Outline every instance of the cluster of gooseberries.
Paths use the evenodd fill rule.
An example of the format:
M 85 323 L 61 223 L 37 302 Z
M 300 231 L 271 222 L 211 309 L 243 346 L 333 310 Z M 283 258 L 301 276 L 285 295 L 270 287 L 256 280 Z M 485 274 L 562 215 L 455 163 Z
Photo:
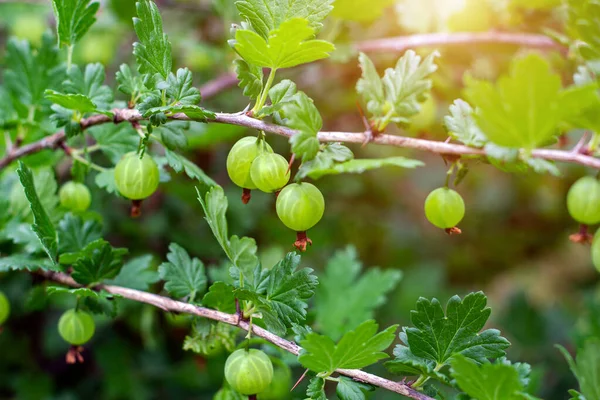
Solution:
M 588 226 L 600 223 L 600 181 L 593 177 L 587 176 L 581 178 L 574 183 L 569 190 L 567 196 L 567 208 L 569 213 L 573 219 L 580 223 L 580 231 L 570 236 L 571 240 L 578 243 L 592 243 L 592 248 L 591 253 L 594 266 L 600 271 L 600 230 L 598 230 L 594 236 L 588 233 Z
M 58 329 L 60 337 L 72 346 L 67 353 L 66 358 L 67 363 L 72 364 L 78 362 L 82 363 L 84 360 L 81 354 L 83 350 L 82 345 L 86 343 L 93 337 L 95 330 L 95 324 L 92 316 L 84 311 L 73 309 L 65 311 L 59 320 Z
M 275 366 L 267 354 L 260 350 L 256 349 L 239 349 L 232 353 L 227 359 L 224 369 L 225 378 L 231 389 L 240 394 L 248 396 L 253 396 L 258 400 L 274 400 L 283 398 L 289 390 L 291 379 L 291 371 L 287 365 L 277 359 Z
M 245 204 L 250 200 L 252 188 L 268 193 L 277 193 L 276 212 L 281 221 L 289 228 L 297 232 L 297 239 L 294 246 L 303 252 L 312 241 L 306 236 L 306 231 L 316 225 L 324 215 L 325 202 L 322 194 L 316 186 L 306 182 L 294 183 L 287 185 L 290 179 L 290 165 L 284 157 L 275 153 L 262 136 L 258 137 L 245 137 L 234 144 L 227 157 L 227 171 L 232 182 L 243 189 L 242 200 Z
M 463 218 L 465 214 L 465 204 L 460 194 L 446 186 L 433 190 L 426 199 L 424 207 L 427 219 L 434 225 L 439 228 L 443 229 L 449 234 L 460 234 L 461 230 L 456 226 Z

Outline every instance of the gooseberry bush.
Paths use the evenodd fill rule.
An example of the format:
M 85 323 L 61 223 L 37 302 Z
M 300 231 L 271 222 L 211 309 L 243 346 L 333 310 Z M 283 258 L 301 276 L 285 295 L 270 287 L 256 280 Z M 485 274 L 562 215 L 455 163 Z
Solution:
M 556 162 L 586 167 L 568 192 L 564 209 L 580 227 L 570 240 L 589 246 L 589 261 L 600 271 L 600 233 L 594 235 L 590 227 L 600 222 L 600 158 L 600 97 L 597 78 L 600 58 L 600 1 L 569 1 L 511 2 L 511 7 L 560 16 L 561 26 L 548 26 L 548 36 L 526 34 L 453 37 L 467 47 L 471 41 L 510 42 L 523 47 L 495 80 L 480 71 L 467 71 L 457 97 L 443 113 L 444 140 L 432 140 L 425 132 L 434 126 L 442 109 L 432 93 L 447 60 L 435 48 L 447 44 L 445 39 L 386 48 L 393 65 L 384 70 L 368 51 L 386 49 L 385 42 L 359 43 L 348 33 L 383 19 L 392 0 L 216 0 L 210 4 L 230 31 L 225 46 L 226 79 L 238 85 L 247 107 L 228 114 L 207 106 L 195 82 L 212 91 L 204 76 L 194 76 L 186 64 L 203 61 L 203 52 L 186 51 L 183 60 L 173 56 L 180 43 L 170 40 L 158 1 L 108 2 L 117 16 L 134 26 L 133 59 L 109 74 L 102 63 L 81 61 L 95 56 L 89 36 L 104 37 L 93 29 L 102 5 L 91 0 L 52 0 L 53 28 L 36 41 L 13 38 L 6 41 L 0 100 L 0 117 L 5 139 L 0 160 L 0 280 L 17 275 L 30 276 L 28 291 L 0 293 L 0 324 L 11 339 L 12 320 L 34 309 L 37 316 L 58 306 L 62 310 L 53 327 L 63 341 L 64 362 L 85 369 L 89 349 L 112 329 L 139 330 L 148 347 L 156 346 L 152 311 L 143 308 L 136 326 L 118 326 L 119 315 L 135 303 L 157 307 L 172 325 L 186 329 L 175 344 L 204 362 L 220 357 L 224 361 L 208 373 L 219 382 L 210 396 L 217 400 L 295 398 L 356 400 L 402 396 L 415 399 L 534 399 L 540 396 L 535 366 L 507 359 L 511 342 L 488 323 L 491 313 L 486 295 L 480 291 L 438 299 L 423 295 L 410 308 L 410 323 L 379 325 L 375 313 L 396 295 L 402 275 L 399 270 L 372 268 L 363 272 L 354 246 L 336 252 L 318 272 L 307 266 L 302 257 L 323 245 L 322 229 L 332 204 L 343 200 L 353 188 L 334 185 L 338 175 L 426 169 L 424 161 L 388 153 L 389 157 L 356 158 L 350 143 L 369 148 L 378 145 L 425 151 L 441 156 L 447 173 L 427 172 L 437 182 L 428 195 L 419 196 L 419 218 L 430 223 L 446 241 L 460 247 L 461 225 L 469 220 L 470 198 L 461 196 L 461 184 L 469 179 L 468 171 L 489 164 L 505 174 L 530 172 L 557 177 L 562 174 Z M 320 110 L 332 106 L 311 99 L 311 67 L 326 62 L 355 65 L 355 96 L 363 132 L 325 131 L 323 125 L 343 129 L 322 119 Z M 158 267 L 152 260 L 153 243 L 144 242 L 145 219 L 158 215 L 162 187 L 179 175 L 185 176 L 176 196 L 194 200 L 196 207 L 171 206 L 166 217 L 180 222 L 161 225 L 187 246 L 172 242 Z M 600 339 L 592 334 L 579 341 L 575 360 L 567 348 L 537 350 L 562 352 L 580 387 L 569 392 L 573 399 L 600 399 Z M 235 234 L 244 230 L 229 221 L 227 211 L 272 223 L 289 245 L 285 252 L 260 253 L 256 239 Z M 214 129 L 212 141 L 232 143 L 219 161 L 220 169 L 206 173 L 201 161 L 190 158 L 190 143 L 205 141 L 193 129 Z M 475 1 L 467 1 L 475 16 L 455 15 L 444 29 L 470 21 L 485 22 L 495 13 Z M 187 237 L 183 225 L 206 225 L 213 237 Z M 202 260 L 193 254 L 214 242 L 220 250 Z M 335 229 L 342 230 L 361 214 L 349 212 Z M 396 197 L 416 198 L 418 191 L 390 189 Z M 127 220 L 127 235 L 114 234 L 111 229 Z M 127 254 L 133 246 L 147 248 L 147 255 Z M 188 369 L 171 374 L 199 381 Z M 123 359 L 119 349 L 98 357 Z M 108 398 L 139 398 L 118 393 Z M 14 29 L 27 34 L 20 21 Z M 579 143 L 566 150 L 569 139 Z M 99 46 L 98 59 L 107 58 Z

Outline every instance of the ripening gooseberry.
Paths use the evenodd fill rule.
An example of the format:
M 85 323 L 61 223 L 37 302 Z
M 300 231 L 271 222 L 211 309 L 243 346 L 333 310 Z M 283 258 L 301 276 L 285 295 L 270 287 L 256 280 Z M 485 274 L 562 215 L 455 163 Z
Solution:
M 136 152 L 131 152 L 124 155 L 115 167 L 115 181 L 118 191 L 125 197 L 132 200 L 142 200 L 152 195 L 158 187 L 160 178 L 159 168 L 153 159 L 146 152 L 141 159 Z
M 589 176 L 581 178 L 574 183 L 569 190 L 567 196 L 567 206 L 569 213 L 573 219 L 582 224 L 590 225 L 600 222 L 600 182 L 596 178 Z
M 73 309 L 72 309 L 65 312 L 61 317 L 58 324 L 59 335 L 67 342 L 73 345 L 79 346 L 89 341 L 95 333 L 95 324 L 91 315 L 85 312 Z
M 229 384 L 234 390 L 243 395 L 254 395 L 264 391 L 268 388 L 272 381 L 273 377 L 273 366 L 271 361 L 265 353 L 256 349 L 241 349 L 232 353 L 227 359 L 224 370 L 226 379 Z
M 281 155 L 274 153 L 263 153 L 253 161 L 250 172 L 251 180 L 258 189 L 264 192 L 271 193 L 283 188 L 288 182 L 290 178 L 290 174 L 288 161 Z
M 10 304 L 7 298 L 4 294 L 4 293 L 0 292 L 0 325 L 1 325 L 7 320 L 9 315 L 10 315 Z
M 443 229 L 449 229 L 453 228 L 461 221 L 465 214 L 465 205 L 461 196 L 455 191 L 446 187 L 442 187 L 434 190 L 428 196 L 425 201 L 425 213 L 428 220 L 437 227 Z
M 257 187 L 252 180 L 250 172 L 253 161 L 264 152 L 269 153 L 273 152 L 272 148 L 262 139 L 251 136 L 241 139 L 232 146 L 227 158 L 227 171 L 230 178 L 234 184 L 244 189 L 256 189 Z
M 64 207 L 72 211 L 78 212 L 82 212 L 88 209 L 91 203 L 91 194 L 88 188 L 84 184 L 73 181 L 69 181 L 60 188 L 59 193 L 60 204 Z
M 298 232 L 303 232 L 311 228 L 319 222 L 323 216 L 325 207 L 324 198 L 322 194 L 318 188 L 310 183 L 303 182 L 288 185 L 279 193 L 276 203 L 276 212 L 281 221 L 289 228 Z

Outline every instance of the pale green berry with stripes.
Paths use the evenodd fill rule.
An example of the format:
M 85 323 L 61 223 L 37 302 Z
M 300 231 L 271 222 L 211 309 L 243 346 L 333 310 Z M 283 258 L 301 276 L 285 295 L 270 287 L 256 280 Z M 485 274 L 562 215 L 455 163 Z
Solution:
M 226 163 L 228 175 L 233 183 L 244 189 L 256 189 L 257 187 L 251 177 L 251 167 L 255 159 L 263 153 L 273 153 L 272 148 L 262 139 L 252 136 L 242 138 L 236 142 L 229 152 Z
M 95 324 L 91 315 L 83 311 L 72 309 L 64 313 L 59 320 L 58 327 L 59 334 L 64 340 L 72 345 L 78 346 L 86 343 L 93 337 L 95 330 Z
M 285 187 L 278 195 L 276 205 L 276 211 L 279 218 L 287 227 L 297 232 L 304 232 L 316 225 L 320 221 L 323 216 L 325 208 L 325 204 L 323 195 L 317 187 L 309 183 L 304 182 L 291 184 Z
M 435 226 L 442 229 L 450 229 L 455 228 L 458 223 L 462 220 L 465 214 L 465 204 L 460 194 L 453 190 L 446 187 L 442 187 L 434 190 L 426 197 L 424 208 L 427 219 Z M 459 233 L 458 230 L 454 233 Z
M 120 193 L 125 197 L 132 200 L 142 200 L 152 195 L 158 187 L 160 179 L 160 174 L 158 166 L 151 156 L 149 156 L 146 152 L 142 158 L 135 152 L 131 152 L 124 155 L 120 161 L 116 164 L 114 175 L 117 188 Z
M 586 176 L 581 178 L 574 183 L 569 190 L 567 196 L 567 206 L 569 213 L 573 219 L 582 224 L 591 225 L 600 222 L 600 181 L 594 177 L 590 176 Z
M 265 391 L 271 383 L 273 378 L 273 366 L 271 361 L 265 353 L 256 349 L 241 349 L 232 353 L 227 359 L 224 370 L 226 379 L 232 389 L 243 395 L 254 395 Z
M 274 192 L 282 188 L 288 183 L 290 178 L 289 163 L 283 156 L 275 153 L 263 153 L 254 160 L 251 167 L 251 179 L 257 188 L 262 191 L 268 193 Z
M 61 206 L 71 211 L 78 212 L 82 212 L 87 210 L 91 203 L 91 194 L 87 186 L 81 183 L 73 181 L 69 181 L 62 186 L 59 191 L 59 198 Z
M 10 304 L 7 298 L 4 294 L 4 293 L 0 292 L 0 326 L 7 320 L 10 314 Z

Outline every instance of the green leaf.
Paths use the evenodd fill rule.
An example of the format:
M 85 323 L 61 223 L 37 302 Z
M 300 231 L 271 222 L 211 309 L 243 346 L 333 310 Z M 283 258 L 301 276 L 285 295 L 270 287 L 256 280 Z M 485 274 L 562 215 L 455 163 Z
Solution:
M 57 193 L 58 187 L 53 169 L 48 168 L 37 169 L 32 171 L 34 180 L 34 185 L 38 196 L 44 209 L 48 214 L 51 220 L 54 222 L 58 221 L 62 215 L 62 213 L 59 208 L 59 199 Z M 11 214 L 18 217 L 23 220 L 30 220 L 31 214 L 31 208 L 24 192 L 22 185 L 14 183 L 19 186 L 14 187 L 10 199 L 10 206 L 9 210 Z
M 314 170 L 324 170 L 332 168 L 337 162 L 342 163 L 353 159 L 354 155 L 350 149 L 339 143 L 331 143 L 320 146 L 321 148 L 315 158 L 310 161 L 303 163 L 300 167 L 296 176 L 299 180 L 307 177 L 310 172 Z
M 411 117 L 418 114 L 421 109 L 421 104 L 426 100 L 432 85 L 429 76 L 438 69 L 434 61 L 439 54 L 436 50 L 423 60 L 413 50 L 408 50 L 398 61 L 394 68 L 388 68 L 385 72 L 384 77 L 380 78 L 371 60 L 363 52 L 359 56 L 359 61 L 362 71 L 362 75 L 355 88 L 367 104 L 367 109 L 371 115 L 370 119 L 377 130 L 383 131 L 389 122 L 408 124 Z
M 306 394 L 310 400 L 327 400 L 325 393 L 325 380 L 319 377 L 311 378 L 309 385 L 308 385 Z
M 173 121 L 159 127 L 155 128 L 155 132 L 159 132 L 163 144 L 170 150 L 174 150 L 181 149 L 187 147 L 188 143 L 187 138 L 185 135 L 184 130 L 188 130 L 190 123 L 185 121 Z
M 397 345 L 393 353 L 396 359 L 385 362 L 385 366 L 391 373 L 403 376 L 422 376 L 435 379 L 450 385 L 450 380 L 448 377 L 436 370 L 436 365 L 434 361 L 418 357 L 411 353 L 410 349 L 408 347 L 401 345 Z
M 286 103 L 293 101 L 294 97 L 297 92 L 296 84 L 290 80 L 286 79 L 275 85 L 269 90 L 269 97 L 271 101 L 271 105 L 263 107 L 257 114 L 258 117 L 275 114 L 280 112 Z
M 28 255 L 12 255 L 10 256 L 6 256 L 0 257 L 0 272 L 6 272 L 14 270 L 23 270 L 34 271 L 39 269 L 46 270 L 57 270 L 47 259 L 32 258 Z
M 105 110 L 109 109 L 114 99 L 112 89 L 104 84 L 106 76 L 104 66 L 98 63 L 88 64 L 83 72 L 78 66 L 72 66 L 68 73 L 68 78 L 63 84 L 63 88 L 66 93 L 86 95 L 99 109 Z
M 490 308 L 486 307 L 487 297 L 481 292 L 468 294 L 462 301 L 459 296 L 453 296 L 448 302 L 445 312 L 437 299 L 430 300 L 423 298 L 418 299 L 416 310 L 411 311 L 411 320 L 415 328 L 405 328 L 401 338 L 408 346 L 413 354 L 418 357 L 436 362 L 436 365 L 445 365 L 459 353 L 476 362 L 483 363 L 489 358 L 496 358 L 505 355 L 504 350 L 511 344 L 501 336 L 499 330 L 491 329 L 480 332 L 490 315 Z
M 26 107 L 30 110 L 32 106 L 40 105 L 44 99 L 44 93 L 46 89 L 58 89 L 64 77 L 64 69 L 60 67 L 60 60 L 57 48 L 53 37 L 44 34 L 41 49 L 32 49 L 27 41 L 23 41 L 12 38 L 8 40 L 6 47 L 4 77 L 3 81 L 17 107 Z
M 263 88 L 263 69 L 260 67 L 248 64 L 245 60 L 234 60 L 236 74 L 239 82 L 238 86 L 243 89 L 243 95 L 252 99 L 257 99 L 261 93 Z
M 172 64 L 171 45 L 166 34 L 163 31 L 162 19 L 155 3 L 150 0 L 139 0 L 136 5 L 137 13 L 138 18 L 134 18 L 134 27 L 140 42 L 134 43 L 134 51 L 138 65 L 139 71 L 144 74 L 149 74 L 153 76 L 157 74 L 166 80 L 172 69 Z
M 299 132 L 291 137 L 290 141 L 292 152 L 297 155 L 301 158 L 302 162 L 309 161 L 315 158 L 318 153 L 319 149 L 320 143 L 316 135 L 309 132 Z
M 236 236 L 228 237 L 228 228 L 226 218 L 226 213 L 228 206 L 228 201 L 221 186 L 213 185 L 203 197 L 197 187 L 198 199 L 204 211 L 206 219 L 214 235 L 232 264 L 238 269 L 242 271 L 252 271 L 258 264 L 258 258 L 256 255 L 256 245 L 254 239 L 250 238 L 242 238 L 240 239 Z
M 589 338 L 577 352 L 576 361 L 563 346 L 557 345 L 557 347 L 562 353 L 569 364 L 571 370 L 577 379 L 579 383 L 581 395 L 587 400 L 600 400 L 600 338 Z
M 277 334 L 284 335 L 289 327 L 305 320 L 308 306 L 307 302 L 313 295 L 318 282 L 316 276 L 312 275 L 313 270 L 309 268 L 299 268 L 300 256 L 295 253 L 288 253 L 285 258 L 269 270 L 262 270 L 257 267 L 254 276 L 253 289 L 238 289 L 235 294 L 241 299 L 246 299 L 256 301 L 258 295 L 259 307 L 266 325 L 269 330 Z
M 561 75 L 552 72 L 549 63 L 538 55 L 532 54 L 512 62 L 509 74 L 500 78 L 495 85 L 487 81 L 480 81 L 467 77 L 465 93 L 469 101 L 478 110 L 475 119 L 489 140 L 500 146 L 530 149 L 548 144 L 558 133 L 558 125 L 589 106 L 589 101 L 593 100 L 587 88 L 573 92 L 561 88 Z
M 475 121 L 474 115 L 474 111 L 468 103 L 458 98 L 449 108 L 450 114 L 449 116 L 444 117 L 444 122 L 450 136 L 468 146 L 477 147 L 482 147 L 487 143 L 487 138 Z
M 236 31 L 234 48 L 243 59 L 254 66 L 276 69 L 288 68 L 326 58 L 335 48 L 332 43 L 322 40 L 312 39 L 315 35 L 315 30 L 309 24 L 308 20 L 301 18 L 293 18 L 282 23 L 278 29 L 271 31 L 267 40 L 252 30 L 240 29 Z
M 359 325 L 355 330 L 347 332 L 336 345 L 329 337 L 310 332 L 300 344 L 303 348 L 298 359 L 303 366 L 315 372 L 322 372 L 331 373 L 339 368 L 348 369 L 357 369 L 366 367 L 388 356 L 384 351 L 394 341 L 397 325 L 392 326 L 381 332 L 377 333 L 378 325 L 374 320 L 368 320 Z
M 336 175 L 344 173 L 353 173 L 360 174 L 367 171 L 388 166 L 393 166 L 405 168 L 414 168 L 425 165 L 420 161 L 398 156 L 381 159 L 355 159 L 342 163 L 336 164 L 330 168 L 324 169 L 314 169 L 307 172 L 307 176 L 313 179 L 318 179 L 326 175 Z
M 65 253 L 78 253 L 89 244 L 101 238 L 102 228 L 101 224 L 95 220 L 90 220 L 84 221 L 82 218 L 69 213 L 58 223 L 58 238 L 59 249 L 61 256 Z
M 333 10 L 331 15 L 338 18 L 349 21 L 364 22 L 372 22 L 381 17 L 385 9 L 394 3 L 394 0 L 335 0 Z
M 121 159 L 124 154 L 137 150 L 139 143 L 139 136 L 130 124 L 123 123 L 121 124 L 104 124 L 90 128 L 86 131 L 94 138 L 102 153 L 115 164 Z
M 309 161 L 316 157 L 320 145 L 316 135 L 322 129 L 322 119 L 318 110 L 311 99 L 303 92 L 299 92 L 288 102 L 284 103 L 282 110 L 286 118 L 286 125 L 293 129 L 300 131 L 289 139 L 292 146 L 292 152 L 301 157 L 303 162 Z
M 22 161 L 19 161 L 19 167 L 17 171 L 31 209 L 34 219 L 32 228 L 40 240 L 42 246 L 53 264 L 57 264 L 58 258 L 58 236 L 54 226 L 39 198 L 37 193 L 32 172 Z
M 386 294 L 395 288 L 402 275 L 400 271 L 392 270 L 383 271 L 378 268 L 370 268 L 361 276 L 362 265 L 358 259 L 355 247 L 349 246 L 345 250 L 336 252 L 327 264 L 316 291 L 315 301 L 316 323 L 321 331 L 326 335 L 334 339 L 341 337 L 343 333 L 355 328 L 363 321 L 374 318 L 374 310 L 386 302 Z
M 133 101 L 132 104 L 134 104 L 139 95 L 147 90 L 144 84 L 141 76 L 134 74 L 130 67 L 126 64 L 122 64 L 116 74 L 116 79 L 119 85 L 118 90 L 123 93 L 130 96 Z
M 72 46 L 78 42 L 86 33 L 96 20 L 95 15 L 101 5 L 97 2 L 90 3 L 91 0 L 53 0 L 52 3 L 57 22 L 57 28 L 58 38 L 60 45 Z
M 201 95 L 199 90 L 193 86 L 193 79 L 191 71 L 186 68 L 181 68 L 177 70 L 176 75 L 170 72 L 167 82 L 168 87 L 166 92 L 172 101 L 180 105 L 197 105 L 201 100 Z
M 249 22 L 254 30 L 264 39 L 268 39 L 271 32 L 277 29 L 284 22 L 294 18 L 305 18 L 309 26 L 317 32 L 321 29 L 323 21 L 333 8 L 331 4 L 334 0 L 273 0 L 269 1 L 263 0 L 242 0 L 235 3 L 241 16 Z
M 159 274 L 155 271 L 149 269 L 153 259 L 152 255 L 145 255 L 134 258 L 124 264 L 119 273 L 115 279 L 106 281 L 109 284 L 116 285 L 138 290 L 147 291 L 150 285 L 160 281 Z
M 518 400 L 524 398 L 523 392 L 524 388 L 519 378 L 519 374 L 515 368 L 509 365 L 503 364 L 491 364 L 487 363 L 480 365 L 460 355 L 453 358 L 451 364 L 452 368 L 451 373 L 459 388 L 473 398 L 480 400 Z
M 375 388 L 371 385 L 360 382 L 355 381 L 350 378 L 344 376 L 340 376 L 338 384 L 336 388 L 336 394 L 340 400 L 367 400 L 367 393 L 375 391 Z
M 72 295 L 78 297 L 85 298 L 87 297 L 98 298 L 102 296 L 98 292 L 87 288 L 68 288 L 57 286 L 48 286 L 46 289 L 46 293 L 50 296 L 56 294 L 67 294 Z M 113 295 L 108 294 L 112 297 Z
M 192 179 L 196 179 L 202 183 L 207 186 L 216 186 L 216 182 L 207 175 L 195 164 L 183 156 L 167 149 L 166 148 L 165 153 L 168 164 L 175 172 L 179 173 L 183 171 L 186 175 Z
M 197 319 L 193 326 L 193 331 L 190 336 L 186 336 L 185 341 L 183 346 L 183 350 L 190 350 L 196 353 L 209 356 L 215 354 L 215 348 L 217 351 L 223 347 L 229 351 L 233 351 L 235 347 L 236 332 L 234 327 L 225 323 L 210 321 L 203 319 Z
M 235 304 L 234 287 L 223 282 L 216 282 L 211 285 L 208 292 L 204 296 L 202 300 L 202 304 L 207 307 L 212 308 L 227 313 L 235 313 Z
M 193 303 L 196 299 L 203 295 L 206 289 L 207 279 L 203 263 L 198 258 L 190 258 L 189 254 L 180 246 L 175 243 L 171 243 L 169 247 L 169 252 L 167 256 L 168 261 L 161 264 L 158 271 L 162 280 L 166 281 L 165 288 L 172 297 L 179 298 L 189 297 L 189 302 Z
M 119 274 L 122 264 L 122 256 L 128 251 L 125 249 L 115 249 L 107 242 L 102 239 L 99 239 L 89 244 L 83 249 L 82 254 L 73 265 L 73 269 L 72 276 L 75 281 L 83 285 L 89 285 L 102 282 L 103 280 L 115 278 Z
M 114 194 L 118 193 L 114 176 L 114 168 L 110 168 L 103 171 L 97 174 L 94 181 L 98 187 L 105 189 L 109 193 Z
M 87 96 L 80 94 L 66 94 L 54 91 L 55 90 L 45 90 L 45 97 L 52 102 L 59 105 L 64 108 L 71 110 L 75 110 L 81 112 L 81 113 L 94 112 L 97 108 L 96 104 L 91 101 Z
M 600 19 L 600 4 L 596 1 L 587 1 L 569 0 L 565 3 L 568 4 L 567 10 L 568 12 L 568 30 L 571 36 L 577 40 L 577 50 L 583 58 L 589 61 L 596 73 L 600 71 L 599 67 L 600 55 L 600 29 L 598 23 Z

